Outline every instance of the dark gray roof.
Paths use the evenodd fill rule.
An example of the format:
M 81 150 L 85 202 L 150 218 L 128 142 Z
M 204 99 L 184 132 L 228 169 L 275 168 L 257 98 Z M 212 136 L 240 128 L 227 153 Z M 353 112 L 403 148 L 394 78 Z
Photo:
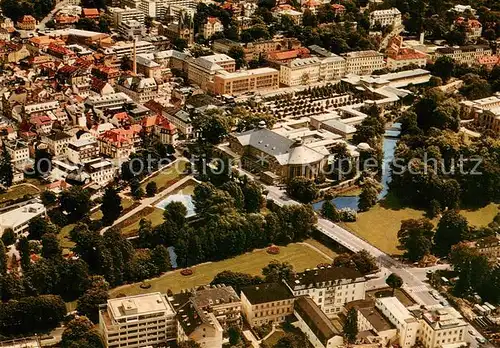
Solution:
M 261 129 L 259 130 L 252 130 L 238 134 L 236 137 L 240 143 L 244 146 L 250 146 L 256 148 L 261 151 L 269 155 L 276 156 L 284 154 L 289 152 L 291 147 L 294 143 L 294 141 L 268 129 Z
M 317 338 L 326 346 L 329 339 L 330 339 L 341 334 L 340 333 L 324 313 L 314 302 L 310 297 L 304 297 L 296 298 L 294 306 L 296 312 L 304 321 Z
M 293 294 L 290 291 L 284 284 L 280 283 L 265 283 L 267 284 L 262 284 L 245 287 L 241 289 L 241 291 L 252 305 L 271 302 L 280 301 L 294 298 Z
M 331 267 L 325 268 L 315 269 L 296 274 L 293 280 L 287 283 L 293 288 L 300 286 L 306 286 L 319 284 L 331 282 L 335 283 L 335 282 L 346 279 L 347 280 L 355 280 L 359 278 L 364 279 L 364 276 L 358 271 L 354 269 L 345 267 Z

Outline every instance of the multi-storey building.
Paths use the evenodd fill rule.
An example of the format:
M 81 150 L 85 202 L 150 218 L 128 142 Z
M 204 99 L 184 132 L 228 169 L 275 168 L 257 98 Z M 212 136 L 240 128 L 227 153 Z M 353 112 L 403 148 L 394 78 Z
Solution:
M 11 162 L 13 166 L 17 168 L 21 168 L 28 163 L 30 158 L 29 155 L 29 148 L 27 143 L 23 141 L 19 140 L 14 140 L 5 142 L 5 148 L 9 154 L 11 158 Z
M 286 317 L 293 314 L 294 302 L 294 296 L 284 284 L 280 283 L 268 283 L 245 287 L 241 291 L 241 296 L 242 310 L 245 317 L 251 326 L 259 326 L 270 323 L 279 323 L 284 322 Z
M 354 269 L 342 267 L 329 267 L 325 268 L 315 269 L 296 274 L 294 278 L 285 281 L 287 285 L 294 295 L 294 296 L 309 295 L 320 308 L 325 312 L 327 316 L 332 317 L 341 312 L 347 302 L 365 299 L 365 290 L 366 278 Z
M 450 47 L 444 47 L 436 49 L 434 57 L 436 59 L 443 56 L 450 57 L 460 64 L 465 64 L 472 65 L 476 63 L 479 58 L 492 55 L 492 50 L 489 46 L 483 45 L 468 45 L 470 46 Z
M 465 339 L 468 325 L 468 323 L 462 319 L 459 313 L 453 307 L 447 307 L 433 310 L 425 311 L 420 319 L 420 328 L 418 331 L 418 340 L 422 343 L 425 348 L 439 348 L 448 345 L 466 345 Z
M 107 7 L 113 17 L 113 21 L 116 28 L 124 21 L 134 20 L 144 24 L 145 17 L 145 13 L 135 8 L 111 8 Z
M 66 151 L 67 158 L 74 164 L 78 164 L 87 162 L 99 156 L 99 148 L 96 139 L 79 139 L 77 140 L 72 140 L 68 145 Z
M 42 140 L 47 146 L 49 151 L 53 156 L 57 157 L 61 156 L 66 155 L 66 151 L 68 146 L 74 137 L 64 132 L 55 132 L 50 134 L 42 136 Z
M 254 92 L 262 90 L 275 90 L 279 88 L 279 73 L 276 69 L 270 68 L 259 68 L 255 69 L 243 70 L 242 71 L 230 73 L 224 70 L 222 71 L 218 71 L 214 77 L 213 93 L 218 94 L 223 94 L 236 95 L 248 92 Z
M 133 140 L 125 136 L 118 130 L 114 129 L 107 131 L 100 135 L 97 139 L 99 146 L 100 153 L 104 155 L 115 159 L 119 159 L 128 158 L 134 150 L 134 144 Z
M 241 325 L 241 300 L 237 294 L 231 286 L 215 285 L 217 286 L 203 286 L 193 290 L 172 296 L 174 297 L 173 304 L 175 309 L 183 307 L 187 301 L 191 301 L 196 307 L 205 312 L 213 314 L 223 329 L 228 329 L 229 327 Z
M 84 103 L 95 110 L 112 109 L 110 110 L 123 108 L 125 105 L 133 103 L 132 99 L 126 94 L 122 92 L 118 93 L 114 93 L 101 96 L 90 96 Z
M 271 40 L 264 40 L 247 43 L 243 45 L 237 42 L 226 39 L 214 40 L 213 47 L 214 51 L 227 54 L 232 47 L 242 47 L 245 54 L 245 60 L 248 62 L 254 59 L 258 59 L 269 52 L 282 51 L 286 51 L 301 48 L 301 42 L 295 38 L 276 38 Z
M 16 236 L 20 236 L 22 233 L 26 232 L 29 226 L 30 220 L 36 217 L 41 216 L 41 217 L 45 216 L 46 212 L 45 206 L 39 202 L 34 202 L 15 209 L 11 210 L 0 215 L 0 237 L 6 229 L 12 229 Z
M 108 300 L 106 305 L 101 305 L 99 312 L 99 326 L 107 348 L 124 347 L 140 347 L 165 344 L 169 340 L 175 339 L 177 330 L 177 324 L 175 318 L 175 312 L 166 295 L 158 293 L 146 294 L 112 299 Z
M 342 55 L 346 60 L 346 74 L 367 75 L 372 74 L 374 71 L 383 69 L 386 65 L 383 54 L 377 52 L 372 50 L 366 51 L 359 51 L 349 52 Z
M 482 33 L 482 23 L 475 19 L 465 19 L 464 17 L 460 17 L 456 19 L 454 23 L 454 27 L 458 27 L 462 26 L 465 28 L 466 36 L 467 40 L 472 41 L 473 41 L 481 37 Z
M 339 80 L 346 75 L 346 60 L 339 56 L 332 54 L 331 56 L 321 59 L 320 72 L 320 80 L 326 81 L 335 80 Z
M 24 16 L 20 18 L 16 24 L 17 28 L 21 29 L 22 30 L 35 30 L 38 23 L 36 19 L 33 16 L 29 15 L 24 15 Z
M 370 13 L 370 24 L 372 27 L 378 24 L 383 27 L 388 26 L 392 26 L 397 27 L 401 25 L 402 21 L 402 16 L 400 11 L 396 8 L 392 8 L 387 10 L 377 10 Z
M 223 32 L 224 28 L 221 21 L 218 18 L 214 17 L 208 17 L 207 20 L 200 28 L 202 34 L 205 39 L 209 39 L 215 34 L 221 32 Z
M 122 37 L 128 40 L 134 40 L 143 36 L 146 32 L 146 28 L 144 24 L 138 21 L 134 20 L 123 20 L 118 26 L 117 31 L 120 33 L 121 37 Z
M 187 112 L 183 110 L 169 111 L 163 109 L 162 114 L 169 122 L 171 122 L 182 135 L 189 139 L 193 136 L 193 129 L 191 115 Z
M 409 65 L 421 67 L 425 67 L 427 63 L 427 54 L 419 51 L 412 48 L 403 48 L 403 38 L 399 35 L 394 37 L 390 40 L 386 51 L 387 57 L 387 68 L 390 70 L 396 70 L 404 67 Z
M 201 308 L 191 299 L 190 299 L 181 306 L 177 307 L 177 342 L 182 342 L 190 340 L 194 341 L 204 348 L 221 348 L 223 339 L 223 329 L 216 317 L 214 313 L 205 311 Z M 179 295 L 186 297 L 184 293 Z
M 117 58 L 120 59 L 126 56 L 131 57 L 133 56 L 134 46 L 134 42 L 127 42 L 119 41 L 114 45 L 109 48 L 115 53 Z M 145 41 L 136 41 L 135 46 L 136 54 L 148 53 L 152 53 L 156 51 L 155 47 L 152 43 Z
M 140 104 L 143 104 L 150 100 L 158 98 L 160 96 L 160 92 L 157 84 L 154 78 L 128 77 L 122 80 L 115 86 L 117 90 L 124 93 L 130 97 L 131 99 Z
M 102 186 L 104 186 L 113 180 L 115 176 L 117 169 L 110 161 L 101 158 L 97 158 L 89 161 L 85 163 L 85 171 L 89 174 L 92 181 Z
M 294 314 L 297 319 L 296 327 L 298 327 L 305 335 L 314 348 L 333 348 L 343 346 L 343 340 L 342 333 L 332 324 L 331 320 L 327 317 L 310 297 L 306 296 L 302 296 L 295 300 L 294 309 Z
M 474 118 L 474 122 L 478 125 L 483 128 L 488 129 L 500 135 L 500 96 L 493 96 L 489 97 L 472 101 L 464 101 L 460 103 L 465 112 L 471 114 Z
M 316 57 L 312 57 L 310 58 L 296 59 L 289 62 L 287 64 L 281 65 L 280 70 L 280 81 L 283 85 L 290 86 L 305 85 L 319 81 L 320 75 L 320 59 Z
M 412 347 L 415 345 L 420 325 L 419 321 L 412 315 L 396 297 L 376 298 L 376 308 L 380 310 L 383 315 L 397 328 L 399 335 L 399 343 L 401 347 Z
M 230 73 L 235 71 L 235 60 L 232 58 L 224 54 L 215 54 L 215 55 L 200 57 L 189 61 L 188 70 L 188 79 L 190 82 L 199 86 L 205 90 L 213 90 L 214 77 L 218 71 L 226 71 Z

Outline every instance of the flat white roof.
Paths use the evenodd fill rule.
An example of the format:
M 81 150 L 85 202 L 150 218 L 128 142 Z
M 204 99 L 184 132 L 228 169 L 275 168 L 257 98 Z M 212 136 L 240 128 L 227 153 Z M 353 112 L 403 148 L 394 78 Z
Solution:
M 32 203 L 15 209 L 0 215 L 0 227 L 5 228 L 11 228 L 15 229 L 15 227 L 19 226 L 27 222 L 33 218 L 39 215 L 43 211 L 45 211 L 45 206 L 41 203 Z
M 395 297 L 386 297 L 382 298 L 379 298 L 375 301 L 380 304 L 384 307 L 401 323 L 411 321 L 416 321 L 416 318 L 412 316 L 408 309 Z
M 111 299 L 107 301 L 108 308 L 114 319 L 116 320 L 127 317 L 160 312 L 166 312 L 166 314 L 175 314 L 173 309 L 165 296 L 157 292 L 155 293 L 145 294 L 120 298 Z

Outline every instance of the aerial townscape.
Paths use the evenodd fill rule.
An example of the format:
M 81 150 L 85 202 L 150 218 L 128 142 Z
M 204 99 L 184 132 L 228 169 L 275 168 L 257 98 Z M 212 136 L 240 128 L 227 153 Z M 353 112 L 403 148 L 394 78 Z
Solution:
M 0 0 L 0 348 L 231 348 L 489 348 L 500 346 L 500 0 Z

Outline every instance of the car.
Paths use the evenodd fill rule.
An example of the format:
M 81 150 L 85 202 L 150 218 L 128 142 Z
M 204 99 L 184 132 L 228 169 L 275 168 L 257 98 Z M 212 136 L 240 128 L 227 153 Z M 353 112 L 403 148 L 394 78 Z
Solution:
M 475 336 L 475 332 L 472 330 L 468 330 L 468 331 L 470 335 Z
M 486 339 L 485 339 L 482 337 L 476 337 L 477 342 L 482 344 L 486 343 Z

